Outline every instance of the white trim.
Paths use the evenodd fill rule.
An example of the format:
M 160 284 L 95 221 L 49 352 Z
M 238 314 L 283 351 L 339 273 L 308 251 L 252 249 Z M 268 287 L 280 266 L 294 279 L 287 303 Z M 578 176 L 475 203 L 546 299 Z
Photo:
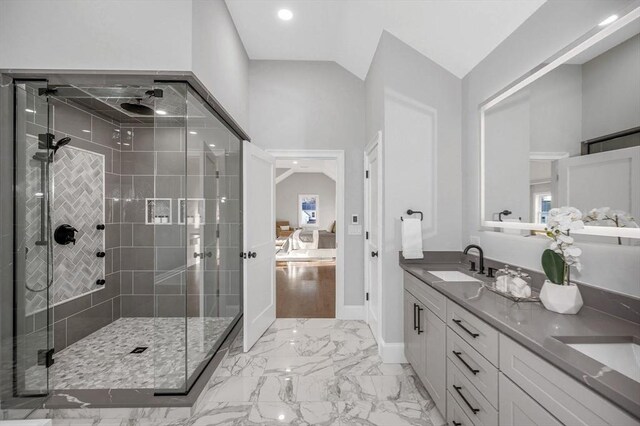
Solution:
M 363 157 L 364 170 L 368 172 L 368 153 L 375 148 L 377 151 L 377 162 L 378 166 L 377 175 L 377 180 L 378 204 L 377 208 L 378 222 L 378 226 L 377 233 L 378 237 L 377 246 L 379 254 L 377 258 L 377 271 L 378 277 L 376 293 L 378 296 L 378 304 L 376 311 L 377 322 L 373 326 L 372 332 L 376 341 L 381 342 L 382 328 L 382 300 L 381 296 L 382 264 L 382 259 L 384 255 L 382 247 L 383 222 L 383 146 L 382 131 L 378 131 L 375 136 L 366 146 L 364 150 Z M 364 317 L 369 326 L 372 326 L 369 316 L 369 303 L 366 299 L 366 293 L 371 292 L 370 285 L 369 268 L 370 256 L 369 252 L 370 242 L 365 238 L 363 241 L 364 265 L 364 292 L 363 296 L 364 304 Z M 365 178 L 363 187 L 364 191 L 364 206 L 363 223 L 365 232 L 370 232 L 369 225 L 369 185 L 374 184 Z
M 277 159 L 288 159 L 292 158 L 303 159 L 323 159 L 336 160 L 337 165 L 336 170 L 336 217 L 338 221 L 336 236 L 336 319 L 353 319 L 345 317 L 352 314 L 351 309 L 344 305 L 344 274 L 345 256 L 344 252 L 346 237 L 346 229 L 349 222 L 345 218 L 345 155 L 344 150 L 283 150 L 274 149 L 266 151 Z
M 338 319 L 347 320 L 360 320 L 364 321 L 366 316 L 365 311 L 365 305 L 344 305 L 342 311 L 342 316 Z
M 289 169 L 280 175 L 276 177 L 275 181 L 276 185 L 283 181 L 287 178 L 295 173 L 296 172 L 292 169 Z
M 570 154 L 567 152 L 530 152 L 529 159 L 535 161 L 545 161 L 556 160 L 560 159 L 569 158 Z
M 486 111 L 505 99 L 557 68 L 617 31 L 632 23 L 640 18 L 640 7 L 637 7 L 624 16 L 562 52 L 518 81 L 484 103 L 480 107 L 480 220 L 481 228 L 503 228 L 530 230 L 544 230 L 544 225 L 532 223 L 488 221 L 486 217 L 485 190 L 485 115 Z M 581 230 L 572 232 L 578 234 L 632 238 L 640 238 L 640 228 L 626 228 L 586 226 Z
M 404 343 L 386 343 L 381 335 L 378 342 L 378 349 L 379 355 L 382 359 L 383 363 L 406 363 L 408 362 L 405 356 L 404 349 Z

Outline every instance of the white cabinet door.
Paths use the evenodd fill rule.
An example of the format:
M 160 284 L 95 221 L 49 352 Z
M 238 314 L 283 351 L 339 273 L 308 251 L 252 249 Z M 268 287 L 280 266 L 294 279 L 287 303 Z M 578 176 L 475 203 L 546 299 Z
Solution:
M 499 420 L 500 426 L 559 426 L 562 424 L 534 400 L 506 377 L 500 373 L 499 382 L 500 391 L 499 406 Z
M 421 337 L 424 341 L 425 356 L 424 365 L 424 385 L 430 395 L 441 413 L 446 413 L 446 368 L 447 364 L 446 349 L 446 334 L 447 326 L 437 315 L 427 308 L 423 308 L 419 313 L 423 327 Z
M 248 351 L 274 321 L 276 313 L 275 294 L 275 187 L 275 158 L 245 140 L 243 146 L 243 209 L 244 263 L 243 303 L 244 351 Z

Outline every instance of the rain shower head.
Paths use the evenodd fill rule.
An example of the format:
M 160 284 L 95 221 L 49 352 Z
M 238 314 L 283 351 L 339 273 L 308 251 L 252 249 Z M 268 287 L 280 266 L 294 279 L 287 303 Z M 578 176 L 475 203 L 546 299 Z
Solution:
M 136 103 L 126 102 L 120 104 L 120 107 L 126 111 L 139 115 L 150 116 L 154 115 L 154 110 L 151 108 L 141 103 L 142 99 L 138 98 Z

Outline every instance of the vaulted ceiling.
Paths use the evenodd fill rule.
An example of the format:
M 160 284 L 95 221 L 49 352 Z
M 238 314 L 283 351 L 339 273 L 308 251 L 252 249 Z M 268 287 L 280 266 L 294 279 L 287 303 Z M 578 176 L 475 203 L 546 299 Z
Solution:
M 386 30 L 457 76 L 462 78 L 543 4 L 547 0 L 225 0 L 250 59 L 292 60 L 314 60 L 335 61 L 360 78 L 365 79 L 382 31 Z M 280 9 L 290 9 L 294 17 L 286 22 L 277 17 Z

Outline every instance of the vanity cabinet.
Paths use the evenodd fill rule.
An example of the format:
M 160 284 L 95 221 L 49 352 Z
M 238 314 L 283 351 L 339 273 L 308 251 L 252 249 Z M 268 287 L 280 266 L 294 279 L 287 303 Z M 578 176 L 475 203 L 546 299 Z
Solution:
M 481 319 L 420 280 L 405 272 L 404 283 L 404 320 L 405 354 L 441 413 L 446 415 L 448 425 L 461 426 L 508 426 L 603 425 L 640 426 L 640 422 L 581 383 L 491 326 Z
M 405 278 L 405 284 L 404 299 L 404 321 L 405 355 L 408 361 L 416 372 L 440 412 L 446 414 L 446 323 L 428 307 L 436 306 L 436 310 L 443 313 L 446 308 L 446 299 L 432 298 L 425 291 L 414 291 L 415 295 L 408 290 L 417 289 L 410 284 L 418 284 L 412 281 L 413 277 L 409 276 Z M 418 282 L 425 288 L 424 284 Z

